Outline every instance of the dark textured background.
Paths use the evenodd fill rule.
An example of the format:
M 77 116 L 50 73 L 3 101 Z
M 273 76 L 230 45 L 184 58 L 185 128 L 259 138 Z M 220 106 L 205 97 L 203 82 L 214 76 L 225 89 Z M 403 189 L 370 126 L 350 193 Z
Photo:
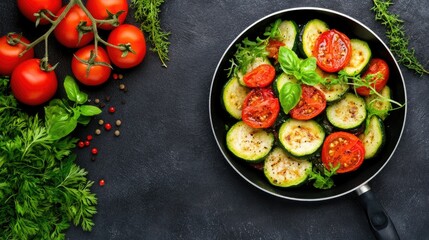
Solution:
M 209 88 L 215 68 L 224 51 L 233 39 L 250 24 L 268 14 L 282 9 L 303 6 L 325 7 L 350 15 L 365 24 L 385 40 L 384 27 L 374 20 L 372 1 L 336 0 L 331 1 L 309 0 L 294 1 L 278 0 L 216 0 L 208 1 L 194 0 L 182 1 L 167 0 L 162 7 L 161 19 L 163 28 L 172 32 L 168 68 L 162 68 L 156 55 L 149 51 L 143 64 L 137 68 L 120 72 L 126 76 L 122 82 L 129 88 L 127 93 L 118 90 L 118 82 L 112 81 L 101 87 L 87 90 L 92 98 L 112 97 L 107 106 L 116 106 L 118 110 L 114 115 L 104 112 L 102 118 L 107 121 L 122 120 L 121 137 L 113 138 L 113 132 L 104 132 L 92 141 L 92 146 L 97 146 L 100 152 L 95 162 L 90 160 L 89 149 L 78 150 L 78 163 L 89 171 L 89 179 L 96 181 L 104 177 L 106 184 L 103 188 L 94 184 L 93 190 L 99 197 L 98 212 L 94 219 L 96 225 L 91 233 L 84 232 L 79 228 L 71 228 L 67 233 L 67 239 L 373 239 L 366 217 L 354 194 L 325 202 L 306 203 L 283 200 L 259 191 L 244 180 L 228 165 L 218 149 L 210 128 L 208 109 Z M 408 111 L 406 127 L 397 151 L 387 166 L 370 184 L 378 198 L 388 212 L 402 239 L 426 239 L 429 235 L 429 163 L 428 138 L 429 130 L 428 111 L 429 77 L 420 77 L 401 66 L 406 83 L 408 98 Z M 391 8 L 391 12 L 398 13 L 405 22 L 405 28 L 418 57 L 427 67 L 429 59 L 428 42 L 429 0 L 397 1 Z M 23 19 L 16 7 L 14 0 L 0 2 L 2 17 L 0 24 L 1 35 L 11 31 L 22 32 L 31 39 L 41 36 L 46 28 L 34 28 L 31 23 Z M 51 39 L 51 62 L 60 62 L 59 79 L 72 72 L 69 67 L 72 51 L 59 46 Z M 99 126 L 94 122 L 88 126 L 81 128 L 75 133 L 82 138 Z M 43 50 L 41 45 L 35 50 L 40 58 Z

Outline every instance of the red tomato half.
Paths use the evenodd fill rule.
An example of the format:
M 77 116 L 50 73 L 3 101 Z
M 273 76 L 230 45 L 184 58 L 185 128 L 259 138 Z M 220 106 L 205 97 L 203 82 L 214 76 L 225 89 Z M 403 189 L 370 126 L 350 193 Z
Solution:
M 91 27 L 92 22 L 82 9 L 78 5 L 74 5 L 66 15 L 64 19 L 58 24 L 54 31 L 54 34 L 57 40 L 63 45 L 69 48 L 78 48 L 86 45 L 93 40 L 94 35 L 92 31 L 86 32 L 80 37 L 79 34 L 78 27 L 81 23 L 88 27 Z M 62 7 L 56 15 L 58 16 L 64 11 L 66 6 Z
M 384 60 L 378 58 L 374 58 L 370 60 L 369 66 L 368 68 L 361 77 L 364 81 L 367 76 L 371 78 L 370 82 L 373 82 L 372 87 L 374 87 L 377 92 L 380 92 L 384 87 L 386 85 L 389 78 L 390 71 L 388 65 Z M 356 92 L 360 95 L 365 96 L 369 96 L 371 92 L 371 89 L 367 87 L 358 87 L 357 89 L 356 87 Z M 375 75 L 372 77 L 367 75 Z
M 265 87 L 271 84 L 275 77 L 275 73 L 276 75 L 275 69 L 272 65 L 268 64 L 262 64 L 260 65 L 244 75 L 243 80 L 246 85 L 247 86 L 252 88 L 261 87 Z
M 60 0 L 17 0 L 17 4 L 20 11 L 25 17 L 35 23 L 37 18 L 34 15 L 34 13 L 38 13 L 42 10 L 47 10 L 51 12 L 52 14 L 56 14 L 59 9 L 60 9 L 62 5 L 62 1 Z M 45 19 L 41 19 L 39 23 L 40 24 L 44 25 L 50 23 L 49 21 Z M 51 16 L 47 13 L 46 14 L 47 16 Z
M 356 170 L 363 163 L 365 152 L 364 146 L 360 139 L 354 135 L 350 133 L 346 132 L 334 132 L 327 137 L 324 142 L 322 149 L 321 157 L 324 165 L 328 170 L 332 167 L 336 167 L 339 163 L 340 166 L 336 173 L 344 173 Z
M 32 48 L 27 51 L 24 55 L 20 57 L 20 53 L 24 51 L 26 47 L 23 44 L 19 43 L 15 45 L 10 45 L 8 42 L 8 37 L 7 35 L 0 38 L 0 75 L 6 76 L 10 76 L 17 65 L 25 60 L 30 59 L 34 57 L 34 49 Z M 17 34 L 13 34 L 9 37 L 18 38 L 23 42 L 29 44 L 29 40 Z
M 313 51 L 313 55 L 317 60 L 317 65 L 322 69 L 327 72 L 336 72 L 340 70 L 346 66 L 349 62 L 351 57 L 351 51 L 352 53 L 351 44 L 349 38 L 344 34 L 334 29 L 327 31 L 323 32 L 317 39 Z
M 306 85 L 301 85 L 302 91 L 300 100 L 296 106 L 289 112 L 292 118 L 299 120 L 308 120 L 313 118 L 320 114 L 326 107 L 326 99 L 324 93 L 312 86 Z
M 119 24 L 121 24 L 125 21 L 128 11 L 128 5 L 127 0 L 88 0 L 86 4 L 87 8 L 91 14 L 95 19 L 102 20 L 111 19 L 111 15 L 110 17 L 109 14 L 114 15 L 120 11 L 124 11 L 119 15 L 118 20 Z M 105 30 L 110 30 L 114 28 L 114 26 L 110 24 L 100 24 L 98 27 Z
M 246 97 L 243 104 L 242 111 L 242 120 L 248 125 L 253 128 L 267 128 L 272 126 L 275 122 L 280 110 L 280 104 L 278 100 L 275 96 L 272 90 L 267 88 L 258 88 L 252 90 Z
M 111 68 L 105 64 L 110 65 L 110 61 L 107 53 L 102 47 L 98 46 L 97 51 L 97 56 L 93 60 L 94 62 L 92 66 L 90 66 L 86 63 L 78 60 L 78 58 L 85 61 L 89 60 L 92 54 L 96 54 L 94 53 L 95 45 L 88 45 L 78 50 L 73 56 L 71 65 L 72 71 L 74 75 L 78 81 L 85 85 L 92 86 L 101 85 L 109 79 L 111 72 Z
M 136 66 L 142 62 L 145 56 L 146 52 L 146 44 L 144 36 L 141 30 L 137 27 L 133 25 L 129 24 L 122 24 L 113 30 L 110 34 L 107 41 L 112 45 L 119 46 L 125 44 L 130 44 L 131 48 L 133 52 L 129 52 L 123 57 L 123 52 L 119 49 L 111 46 L 107 46 L 107 51 L 110 58 L 114 65 L 120 68 L 131 68 Z
M 57 89 L 58 84 L 56 75 L 54 71 L 49 71 L 49 72 L 41 70 L 40 65 L 40 59 L 29 59 L 19 64 L 14 70 L 11 77 L 10 83 L 12 92 L 16 99 L 22 103 L 33 106 L 42 104 L 46 102 L 52 98 L 55 94 Z

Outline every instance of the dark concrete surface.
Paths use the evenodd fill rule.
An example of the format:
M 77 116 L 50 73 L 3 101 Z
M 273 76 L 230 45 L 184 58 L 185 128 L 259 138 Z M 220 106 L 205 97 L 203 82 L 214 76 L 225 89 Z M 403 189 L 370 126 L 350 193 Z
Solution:
M 218 149 L 210 127 L 208 105 L 210 83 L 217 64 L 223 53 L 233 39 L 249 25 L 265 15 L 282 9 L 305 6 L 326 8 L 338 11 L 357 19 L 369 27 L 385 41 L 385 28 L 373 18 L 372 1 L 336 0 L 329 1 L 311 0 L 292 1 L 280 0 L 216 0 L 208 1 L 194 0 L 182 1 L 167 0 L 162 7 L 161 19 L 163 28 L 171 32 L 168 68 L 162 68 L 155 53 L 149 51 L 143 64 L 137 68 L 125 71 L 115 71 L 124 74 L 125 78 L 120 81 L 128 87 L 126 94 L 118 90 L 118 82 L 111 81 L 101 87 L 86 89 L 92 98 L 112 97 L 106 106 L 116 106 L 117 112 L 112 115 L 104 111 L 102 118 L 107 121 L 122 120 L 121 137 L 113 137 L 113 132 L 104 132 L 91 142 L 100 150 L 95 162 L 91 161 L 89 149 L 77 150 L 79 157 L 78 163 L 89 171 L 89 178 L 97 182 L 102 177 L 107 184 L 102 188 L 96 183 L 92 188 L 99 198 L 98 213 L 94 218 L 95 224 L 93 231 L 89 233 L 73 227 L 67 233 L 67 239 L 288 239 L 374 239 L 365 215 L 354 193 L 334 200 L 310 203 L 297 202 L 277 198 L 260 191 L 246 182 L 229 166 Z M 429 75 L 421 77 L 401 66 L 407 89 L 408 109 L 406 126 L 400 144 L 389 164 L 370 183 L 374 192 L 391 217 L 402 239 L 429 239 L 429 149 L 429 115 Z M 429 5 L 427 0 L 396 0 L 391 8 L 391 12 L 398 13 L 405 22 L 405 28 L 419 60 L 428 67 L 429 55 L 429 35 L 427 30 L 429 19 Z M 32 40 L 41 35 L 46 28 L 35 28 L 21 16 L 14 1 L 0 1 L 1 18 L 0 25 L 1 35 L 11 31 L 22 32 Z M 72 72 L 69 67 L 72 51 L 65 49 L 51 40 L 51 60 L 60 62 L 59 79 Z M 99 127 L 95 121 L 88 126 L 77 129 L 76 136 L 84 137 Z M 41 44 L 36 51 L 40 58 L 43 51 Z M 131 15 L 127 21 L 133 22 Z

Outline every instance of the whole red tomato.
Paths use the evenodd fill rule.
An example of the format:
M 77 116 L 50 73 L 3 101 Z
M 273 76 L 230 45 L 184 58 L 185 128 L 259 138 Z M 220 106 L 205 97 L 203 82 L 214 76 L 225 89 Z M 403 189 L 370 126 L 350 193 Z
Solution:
M 8 42 L 13 42 L 11 38 L 16 38 L 27 44 L 30 43 L 27 39 L 20 35 L 16 34 L 8 35 L 0 37 L 0 75 L 6 76 L 10 76 L 17 65 L 25 60 L 30 59 L 34 57 L 34 49 L 29 49 L 24 55 L 20 57 L 19 54 L 24 51 L 26 47 L 22 43 L 11 44 Z
M 12 92 L 16 99 L 22 103 L 33 106 L 42 104 L 46 102 L 52 98 L 55 94 L 57 89 L 57 79 L 56 75 L 54 71 L 45 71 L 40 68 L 41 59 L 29 59 L 19 64 L 14 70 L 11 77 L 10 83 Z
M 110 61 L 107 53 L 102 47 L 98 46 L 97 49 L 97 56 L 94 55 L 95 45 L 88 45 L 78 50 L 74 55 L 71 65 L 72 71 L 77 80 L 81 82 L 82 84 L 90 86 L 94 86 L 102 84 L 108 80 L 111 74 Z
M 92 41 L 94 36 L 93 32 L 89 30 L 80 33 L 78 29 L 79 25 L 81 25 L 84 27 L 91 27 L 92 23 L 88 16 L 85 13 L 78 5 L 74 5 L 66 15 L 62 21 L 58 24 L 54 31 L 54 34 L 57 40 L 63 45 L 70 48 L 78 48 L 87 45 L 91 41 Z M 66 6 L 65 6 L 59 10 L 56 15 L 59 16 L 64 10 Z
M 128 12 L 128 4 L 127 0 L 87 0 L 86 7 L 94 18 L 100 20 L 105 20 L 112 19 L 114 15 L 118 14 L 121 10 L 123 12 L 117 17 L 119 25 L 120 24 L 124 23 Z M 110 30 L 116 27 L 110 24 L 100 24 L 98 27 L 105 30 Z
M 60 0 L 17 0 L 17 4 L 20 11 L 25 17 L 35 23 L 37 19 L 34 15 L 34 13 L 38 13 L 42 10 L 50 11 L 52 14 L 56 14 L 59 9 L 60 9 L 62 5 L 62 1 Z M 44 25 L 50 23 L 49 21 L 45 19 L 41 19 L 39 23 L 40 24 Z M 50 16 L 50 14 L 48 13 L 44 13 L 48 16 Z
M 146 45 L 145 38 L 141 30 L 137 27 L 133 25 L 127 24 L 123 24 L 114 29 L 110 34 L 107 41 L 111 44 L 117 46 L 123 46 L 129 44 L 132 51 L 127 52 L 124 57 L 124 52 L 117 48 L 111 46 L 107 46 L 107 51 L 110 58 L 114 65 L 120 68 L 131 68 L 136 66 L 142 62 L 145 56 L 146 52 Z

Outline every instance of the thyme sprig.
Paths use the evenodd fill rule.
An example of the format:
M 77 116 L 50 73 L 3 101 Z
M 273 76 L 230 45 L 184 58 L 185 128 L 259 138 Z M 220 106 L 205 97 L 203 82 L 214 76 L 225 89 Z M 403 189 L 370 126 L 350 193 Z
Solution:
M 169 40 L 170 32 L 167 32 L 162 29 L 159 17 L 160 9 L 161 6 L 164 2 L 164 0 L 131 0 L 131 6 L 135 11 L 134 16 L 136 21 L 140 22 L 140 28 L 148 34 L 148 39 L 152 46 L 151 50 L 157 53 L 163 67 L 167 67 L 166 62 L 170 60 L 168 56 L 170 43 Z
M 389 6 L 393 4 L 391 0 L 373 0 L 374 6 L 370 9 L 375 12 L 375 19 L 383 24 L 386 28 L 386 35 L 389 41 L 390 49 L 395 55 L 399 57 L 398 62 L 402 64 L 409 69 L 414 71 L 420 75 L 429 74 L 429 72 L 418 60 L 415 55 L 415 50 L 409 47 L 409 43 L 408 38 L 404 30 L 403 20 L 399 18 L 398 14 L 394 14 L 389 11 Z

